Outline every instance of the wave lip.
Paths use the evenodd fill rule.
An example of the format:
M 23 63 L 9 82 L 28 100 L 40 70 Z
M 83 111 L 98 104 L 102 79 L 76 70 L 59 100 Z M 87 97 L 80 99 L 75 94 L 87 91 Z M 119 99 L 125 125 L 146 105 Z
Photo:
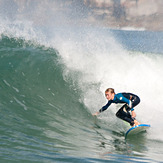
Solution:
M 0 108 L 2 111 L 1 127 L 0 131 L 4 136 L 0 138 L 4 144 L 5 148 L 3 159 L 9 159 L 8 154 L 14 155 L 18 151 L 20 152 L 13 158 L 22 160 L 21 154 L 23 153 L 27 160 L 33 161 L 42 159 L 49 160 L 54 159 L 53 154 L 55 153 L 58 159 L 63 158 L 77 159 L 80 158 L 89 160 L 104 157 L 102 160 L 112 157 L 114 161 L 121 156 L 127 159 L 131 154 L 133 159 L 138 159 L 143 157 L 148 160 L 148 156 L 153 152 L 147 149 L 153 149 L 152 142 L 147 145 L 146 142 L 150 140 L 161 141 L 153 147 L 159 149 L 162 142 L 162 132 L 157 127 L 157 123 L 156 119 L 161 119 L 162 115 L 161 109 L 162 89 L 162 55 L 154 52 L 148 53 L 145 51 L 141 52 L 141 45 L 135 47 L 141 37 L 132 37 L 135 36 L 145 36 L 147 48 L 153 45 L 158 50 L 160 45 L 155 44 L 151 44 L 151 38 L 157 39 L 158 34 L 145 31 L 114 31 L 104 28 L 79 28 L 73 27 L 73 30 L 62 27 L 50 33 L 45 29 L 40 28 L 32 24 L 25 25 L 25 21 L 21 22 L 4 22 L 4 27 L 7 26 L 7 30 L 2 29 L 0 51 L 1 58 L 0 63 L 1 68 L 0 78 L 2 82 L 0 88 Z M 124 139 L 124 126 L 115 118 L 114 114 L 118 107 L 114 106 L 98 118 L 98 126 L 91 115 L 91 114 L 99 109 L 106 102 L 102 92 L 109 86 L 115 87 L 117 92 L 127 91 L 134 92 L 140 96 L 142 101 L 140 107 L 136 109 L 137 115 L 143 123 L 150 123 L 158 132 L 157 137 L 154 133 L 152 128 L 148 135 L 138 143 L 134 141 L 126 145 Z M 156 92 L 160 95 L 153 101 L 151 100 Z M 128 51 L 124 44 L 135 48 Z M 131 153 L 126 153 L 126 149 L 131 149 Z M 155 159 L 153 156 L 150 160 L 157 160 L 161 158 Z M 158 154 L 160 150 L 156 150 L 156 155 Z M 142 147 L 136 146 L 141 143 Z M 11 24 L 15 25 L 10 29 Z M 153 120 L 153 116 L 158 118 Z M 113 153 L 106 154 L 108 151 Z M 127 43 L 123 41 L 129 40 Z

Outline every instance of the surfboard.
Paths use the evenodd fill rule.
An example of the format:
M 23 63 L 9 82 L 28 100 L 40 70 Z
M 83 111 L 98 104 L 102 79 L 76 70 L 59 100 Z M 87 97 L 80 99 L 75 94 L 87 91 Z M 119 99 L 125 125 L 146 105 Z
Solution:
M 148 124 L 141 124 L 139 125 L 131 128 L 126 132 L 125 136 L 127 139 L 127 136 L 132 135 L 134 135 L 145 131 L 150 128 L 150 125 Z

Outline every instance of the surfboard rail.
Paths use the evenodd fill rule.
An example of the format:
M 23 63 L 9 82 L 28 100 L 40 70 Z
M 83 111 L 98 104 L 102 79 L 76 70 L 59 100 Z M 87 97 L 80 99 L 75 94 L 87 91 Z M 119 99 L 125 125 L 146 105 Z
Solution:
M 139 133 L 145 131 L 147 130 L 145 129 L 147 129 L 151 126 L 148 124 L 142 124 L 132 127 L 126 132 L 125 137 L 126 137 L 130 134 L 134 134 Z

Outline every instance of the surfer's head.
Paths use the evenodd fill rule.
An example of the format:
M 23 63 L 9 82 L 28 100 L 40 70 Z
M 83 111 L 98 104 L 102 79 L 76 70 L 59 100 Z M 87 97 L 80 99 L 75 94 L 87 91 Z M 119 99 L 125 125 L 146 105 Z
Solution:
M 108 88 L 107 90 L 106 88 L 105 95 L 108 100 L 113 100 L 114 98 L 115 93 L 113 88 Z

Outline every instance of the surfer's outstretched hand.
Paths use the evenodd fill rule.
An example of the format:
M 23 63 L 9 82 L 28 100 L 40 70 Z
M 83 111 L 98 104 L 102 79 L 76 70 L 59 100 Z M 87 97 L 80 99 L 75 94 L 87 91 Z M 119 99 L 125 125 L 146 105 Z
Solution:
M 99 113 L 100 112 L 97 112 L 91 115 L 96 116 L 99 114 Z

